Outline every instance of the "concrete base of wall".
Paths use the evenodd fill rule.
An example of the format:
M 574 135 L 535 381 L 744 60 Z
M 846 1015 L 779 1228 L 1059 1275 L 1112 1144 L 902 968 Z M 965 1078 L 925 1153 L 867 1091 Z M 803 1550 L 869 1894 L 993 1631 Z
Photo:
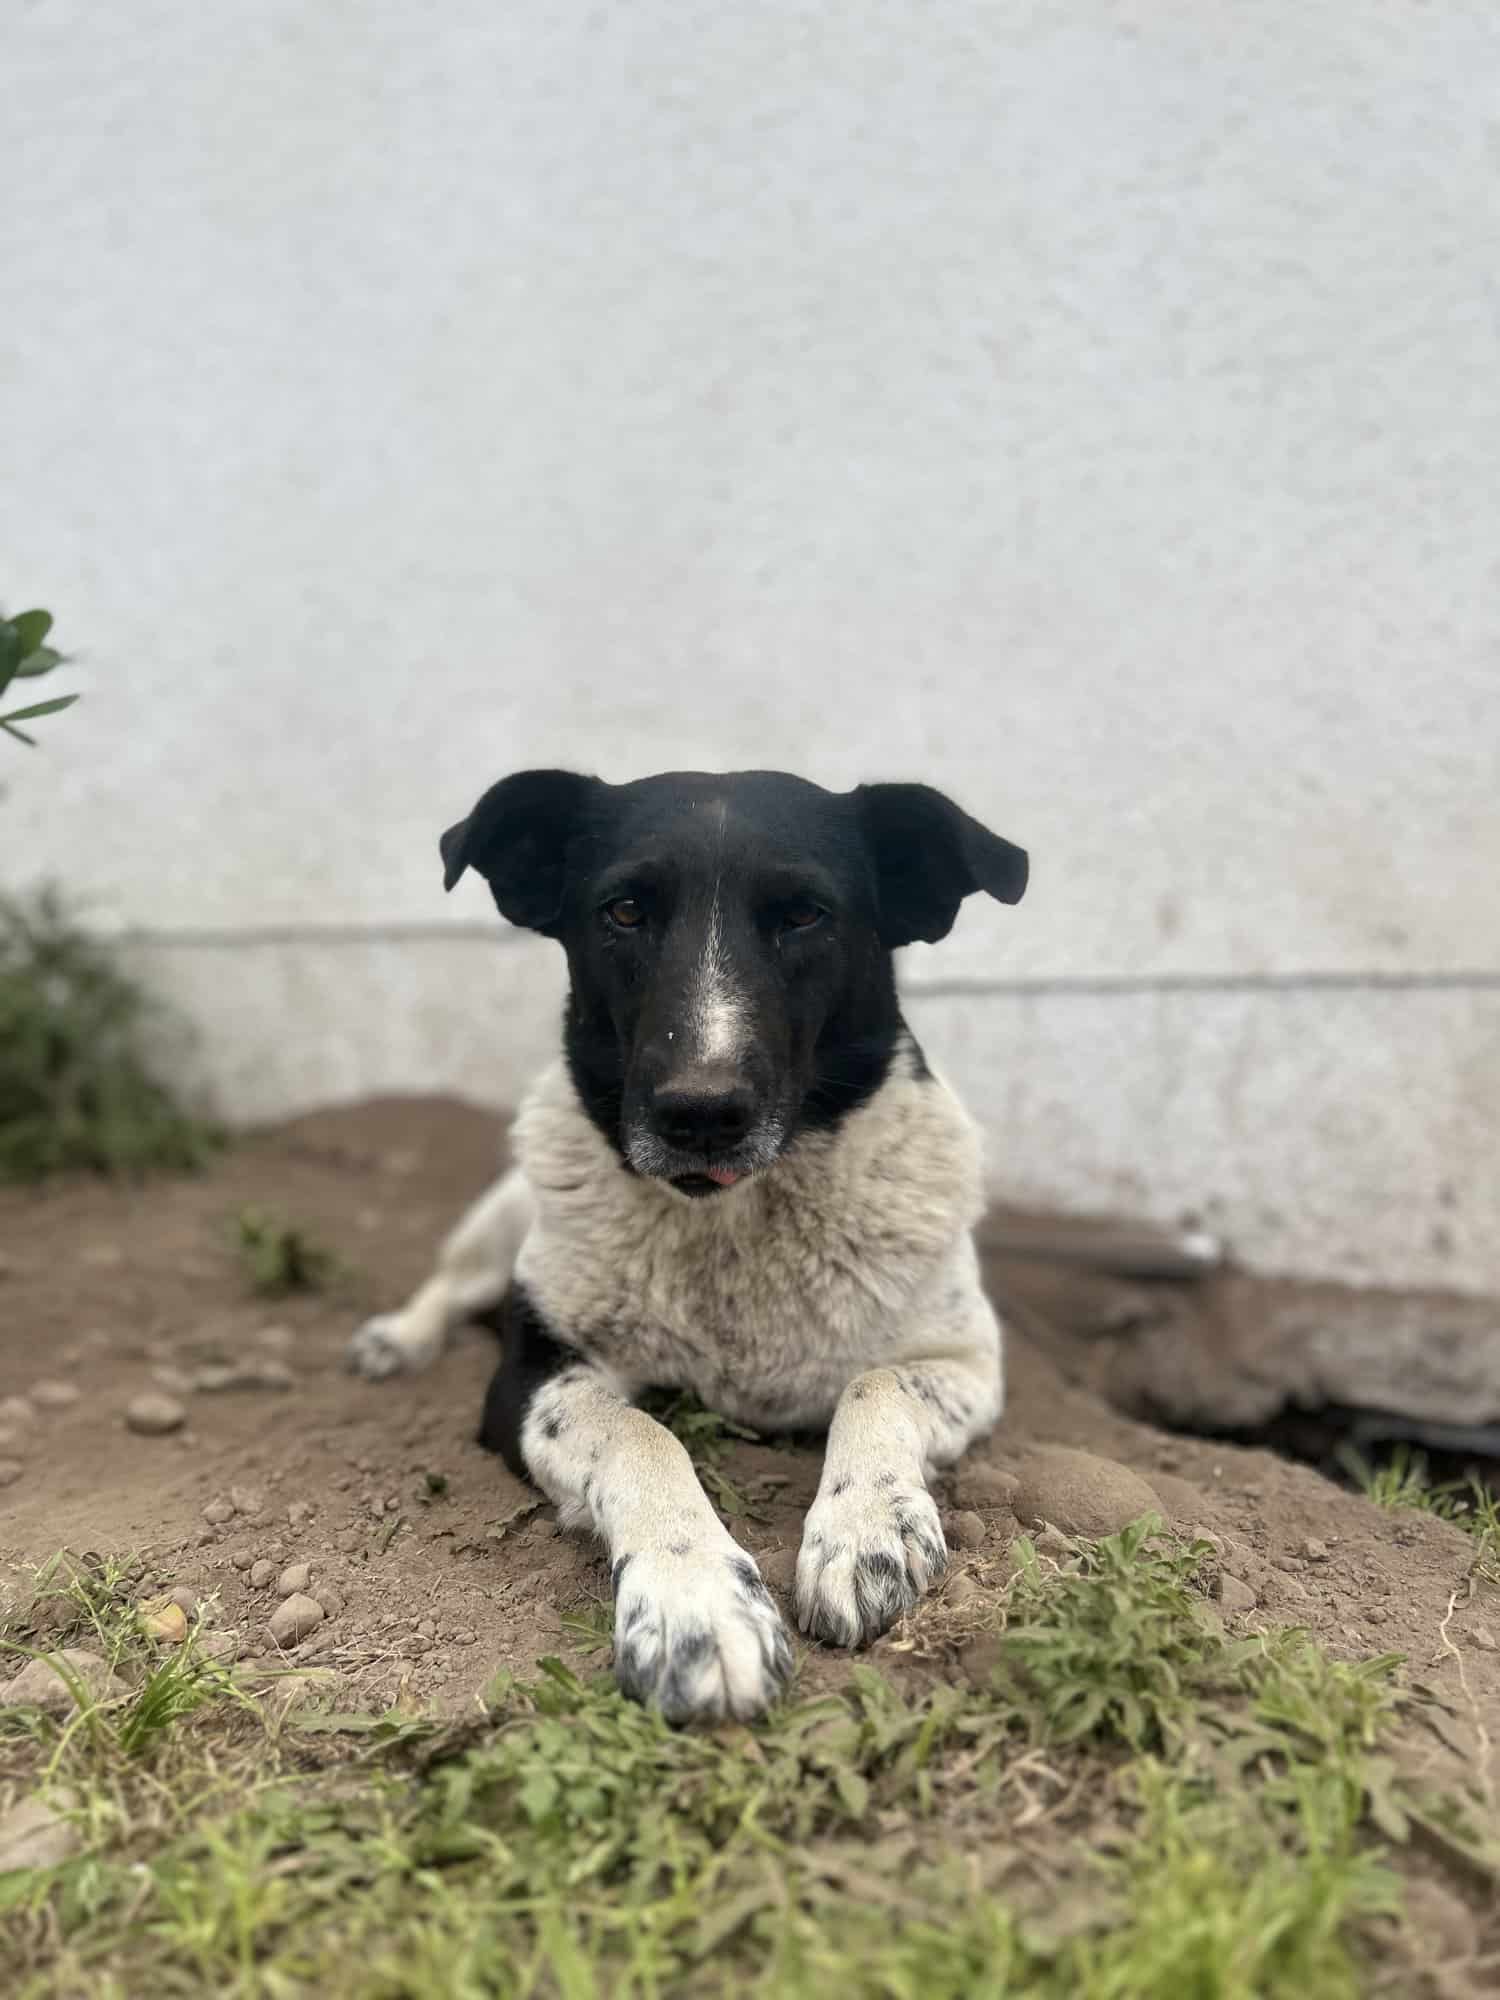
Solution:
M 932 1060 L 956 1083 L 989 1135 L 996 1193 L 1021 1204 L 1126 1211 L 1168 1222 L 1191 1216 L 1222 1232 L 1243 1261 L 1262 1268 L 1390 1285 L 1497 1291 L 1500 1274 L 1500 986 L 1342 985 L 945 987 L 911 980 L 907 1011 Z M 135 941 L 127 950 L 136 971 L 197 1031 L 186 1069 L 230 1121 L 250 1124 L 373 1093 L 446 1090 L 483 1103 L 510 1104 L 555 1046 L 563 989 L 560 955 L 539 940 L 471 931 L 427 935 L 309 934 L 231 941 Z

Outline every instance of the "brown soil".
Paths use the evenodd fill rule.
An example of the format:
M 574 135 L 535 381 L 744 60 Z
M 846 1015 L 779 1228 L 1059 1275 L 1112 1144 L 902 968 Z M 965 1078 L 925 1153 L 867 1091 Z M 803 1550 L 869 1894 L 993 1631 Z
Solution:
M 330 1615 L 295 1651 L 296 1665 L 334 1669 L 361 1706 L 404 1701 L 462 1708 L 500 1666 L 527 1672 L 542 1654 L 585 1659 L 572 1619 L 607 1599 L 607 1571 L 586 1541 L 557 1532 L 549 1510 L 472 1441 L 481 1395 L 495 1356 L 490 1336 L 474 1329 L 424 1378 L 372 1386 L 343 1372 L 343 1346 L 363 1313 L 396 1301 L 425 1273 L 440 1234 L 496 1168 L 495 1117 L 448 1101 L 410 1099 L 320 1113 L 242 1142 L 201 1177 L 124 1190 L 90 1181 L 0 1197 L 0 1396 L 29 1396 L 38 1380 L 77 1386 L 78 1398 L 14 1423 L 0 1410 L 0 1459 L 20 1460 L 21 1475 L 0 1492 L 0 1601 L 27 1588 L 31 1568 L 59 1548 L 144 1554 L 147 1579 L 218 1593 L 218 1620 L 250 1658 L 274 1651 L 265 1629 L 277 1586 L 250 1582 L 251 1564 L 307 1562 Z M 956 1558 L 939 1600 L 875 1649 L 877 1662 L 898 1673 L 953 1671 L 940 1643 L 946 1617 L 988 1583 L 1016 1529 L 1008 1480 L 1041 1445 L 1074 1446 L 1136 1469 L 1176 1526 L 1215 1537 L 1227 1587 L 1228 1625 L 1304 1624 L 1341 1655 L 1398 1651 L 1439 1699 L 1426 1755 L 1436 1776 L 1475 1775 L 1500 1743 L 1500 1600 L 1465 1583 L 1473 1545 L 1453 1528 L 1423 1515 L 1383 1512 L 1307 1470 L 1260 1453 L 1165 1434 L 1116 1411 L 1090 1386 L 1089 1343 L 1052 1326 L 1036 1273 L 991 1262 L 996 1295 L 1012 1305 L 1009 1408 L 1000 1430 L 944 1483 Z M 721 1468 L 754 1509 L 736 1528 L 783 1597 L 819 1461 L 813 1448 L 737 1445 Z M 233 1217 L 247 1205 L 277 1210 L 334 1250 L 344 1270 L 330 1292 L 269 1303 L 250 1294 L 233 1243 Z M 291 1387 L 192 1394 L 187 1429 L 160 1438 L 127 1431 L 122 1413 L 159 1371 L 245 1358 L 270 1355 L 291 1365 Z M 823 1652 L 804 1662 L 804 1684 L 842 1675 L 847 1657 Z M 214 1526 L 203 1511 L 218 1498 L 236 1503 L 233 1519 Z

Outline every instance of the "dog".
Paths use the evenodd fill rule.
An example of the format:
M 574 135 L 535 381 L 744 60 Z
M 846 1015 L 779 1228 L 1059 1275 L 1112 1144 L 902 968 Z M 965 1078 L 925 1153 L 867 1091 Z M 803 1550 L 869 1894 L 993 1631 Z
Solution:
M 561 1058 L 532 1088 L 514 1125 L 515 1166 L 459 1222 L 430 1277 L 401 1311 L 366 1322 L 352 1340 L 350 1365 L 371 1379 L 426 1367 L 458 1323 L 483 1314 L 502 1336 L 502 1357 L 485 1401 L 480 1440 L 555 1502 L 562 1525 L 593 1527 L 612 1567 L 617 1681 L 672 1722 L 759 1715 L 779 1696 L 793 1665 L 787 1631 L 755 1564 L 718 1518 L 679 1439 L 636 1405 L 647 1388 L 678 1388 L 759 1431 L 827 1429 L 826 1459 L 800 1547 L 793 1600 L 802 1632 L 845 1648 L 869 1643 L 912 1607 L 946 1565 L 945 1539 L 927 1480 L 997 1422 L 1003 1403 L 1001 1327 L 982 1289 L 972 1231 L 984 1207 L 979 1134 L 950 1088 L 930 1069 L 899 1011 L 892 953 L 946 936 L 971 892 L 1014 904 L 1027 886 L 1028 856 L 924 784 L 866 784 L 841 795 L 783 773 L 667 774 L 617 786 L 563 770 L 528 770 L 501 780 L 440 841 L 447 889 L 477 870 L 505 919 L 561 943 L 570 969 Z

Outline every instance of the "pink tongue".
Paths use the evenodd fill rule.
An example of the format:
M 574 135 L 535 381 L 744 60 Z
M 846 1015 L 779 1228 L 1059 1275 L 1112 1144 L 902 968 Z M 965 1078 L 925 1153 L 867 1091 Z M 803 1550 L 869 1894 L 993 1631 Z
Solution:
M 732 1186 L 743 1176 L 735 1170 L 726 1168 L 707 1168 L 706 1177 L 719 1186 L 726 1187 Z

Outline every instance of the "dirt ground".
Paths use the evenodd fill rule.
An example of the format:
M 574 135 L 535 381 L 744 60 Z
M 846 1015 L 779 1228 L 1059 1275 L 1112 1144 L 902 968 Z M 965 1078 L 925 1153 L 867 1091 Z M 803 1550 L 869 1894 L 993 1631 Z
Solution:
M 482 1392 L 495 1357 L 491 1337 L 474 1329 L 424 1378 L 374 1386 L 345 1374 L 341 1357 L 351 1329 L 367 1311 L 396 1302 L 425 1272 L 440 1234 L 496 1168 L 500 1128 L 494 1116 L 448 1101 L 406 1099 L 319 1113 L 240 1142 L 201 1176 L 128 1189 L 80 1180 L 38 1192 L 0 1192 L 0 1463 L 0 1598 L 27 1588 L 32 1567 L 59 1549 L 144 1555 L 150 1582 L 218 1594 L 218 1624 L 246 1660 L 275 1653 L 266 1629 L 284 1566 L 305 1562 L 326 1617 L 296 1648 L 296 1664 L 334 1669 L 357 1701 L 463 1709 L 499 1667 L 526 1672 L 547 1653 L 578 1664 L 599 1657 L 589 1635 L 608 1596 L 606 1569 L 588 1543 L 557 1531 L 550 1510 L 472 1441 Z M 1432 1762 L 1500 1783 L 1500 1605 L 1465 1587 L 1472 1546 L 1457 1530 L 1424 1514 L 1389 1512 L 1271 1455 L 1166 1434 L 1117 1412 L 1089 1385 L 1078 1340 L 1051 1335 L 1035 1277 L 993 1264 L 996 1296 L 1019 1301 L 1009 1337 L 1010 1404 L 999 1431 L 943 1483 L 955 1559 L 944 1592 L 971 1591 L 1017 1532 L 1011 1483 L 1046 1445 L 1078 1448 L 1135 1469 L 1174 1525 L 1215 1538 L 1227 1626 L 1304 1624 L 1338 1654 L 1403 1653 L 1449 1723 L 1430 1731 Z M 734 1525 L 783 1601 L 819 1461 L 812 1447 L 733 1445 L 719 1468 L 751 1510 Z M 276 1210 L 333 1250 L 342 1268 L 329 1291 L 267 1302 L 251 1293 L 234 1244 L 234 1217 L 247 1206 Z M 188 1424 L 171 1436 L 136 1435 L 123 1420 L 132 1397 L 163 1386 L 188 1402 Z M 943 1671 L 917 1626 L 874 1649 L 887 1671 Z M 194 1369 L 266 1362 L 269 1385 L 183 1392 Z M 803 1686 L 846 1673 L 847 1656 L 819 1652 L 803 1661 Z

